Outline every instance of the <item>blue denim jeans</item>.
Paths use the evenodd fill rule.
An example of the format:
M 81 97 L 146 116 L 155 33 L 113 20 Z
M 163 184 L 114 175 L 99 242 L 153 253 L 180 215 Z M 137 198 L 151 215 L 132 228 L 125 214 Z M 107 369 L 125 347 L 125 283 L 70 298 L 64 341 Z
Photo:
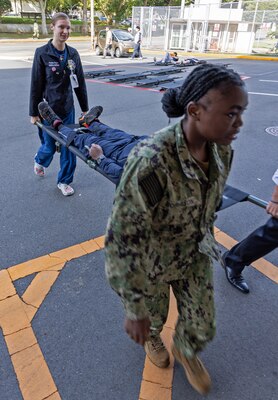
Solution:
M 60 170 L 58 174 L 57 183 L 69 184 L 73 181 L 73 177 L 76 166 L 76 156 L 68 150 L 69 149 L 61 145 L 60 162 Z M 35 157 L 35 161 L 39 164 L 47 168 L 50 164 L 56 151 L 55 139 L 49 136 L 44 130 L 42 134 L 43 138 L 42 143 Z M 63 119 L 63 123 L 68 124 L 74 124 L 75 120 L 75 112 L 73 108 L 72 111 Z M 48 125 L 44 120 L 44 125 Z
M 134 59 L 137 54 L 138 56 L 138 57 L 142 58 L 141 46 L 140 43 L 136 43 L 134 46 L 134 51 L 132 55 L 132 59 Z

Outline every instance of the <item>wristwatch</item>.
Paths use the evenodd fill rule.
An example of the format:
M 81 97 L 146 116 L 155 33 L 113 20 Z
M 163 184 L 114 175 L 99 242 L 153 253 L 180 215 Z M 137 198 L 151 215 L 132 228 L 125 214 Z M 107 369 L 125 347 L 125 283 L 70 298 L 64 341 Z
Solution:
M 99 156 L 96 161 L 96 162 L 99 166 L 101 162 L 105 157 L 103 154 Z

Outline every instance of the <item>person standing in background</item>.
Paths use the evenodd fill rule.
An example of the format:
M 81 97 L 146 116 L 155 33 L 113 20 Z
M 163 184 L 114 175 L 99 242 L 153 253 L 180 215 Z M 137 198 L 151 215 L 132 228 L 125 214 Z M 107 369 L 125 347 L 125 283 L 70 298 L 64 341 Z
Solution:
M 135 44 L 133 53 L 131 59 L 132 60 L 137 56 L 141 59 L 143 59 L 142 52 L 141 52 L 142 34 L 139 26 L 136 26 L 135 31 L 136 29 L 136 33 L 134 39 Z
M 104 53 L 103 58 L 106 58 L 107 52 L 108 50 L 110 53 L 111 58 L 114 58 L 113 40 L 113 36 L 111 31 L 109 27 L 106 27 L 106 41 L 104 49 Z
M 77 97 L 81 109 L 83 113 L 88 112 L 88 103 L 86 86 L 81 61 L 77 50 L 67 45 L 66 42 L 69 37 L 71 27 L 69 17 L 63 13 L 55 13 L 52 18 L 51 29 L 53 32 L 53 38 L 45 45 L 36 50 L 32 68 L 29 113 L 33 124 L 40 120 L 38 108 L 38 104 L 44 100 L 48 102 L 50 106 L 61 118 L 65 124 L 74 124 L 75 120 L 75 115 L 73 93 L 73 89 Z M 64 196 L 69 196 L 74 194 L 74 190 L 70 185 L 73 179 L 74 172 L 76 167 L 76 156 L 62 145 L 60 157 L 60 170 L 58 174 L 57 185 Z M 45 170 L 50 164 L 53 158 L 56 148 L 55 140 L 45 132 L 40 135 L 41 141 L 41 145 L 35 156 L 34 173 L 42 178 L 45 174 Z
M 39 26 L 36 20 L 35 21 L 33 25 L 33 39 L 37 38 L 38 40 L 39 38 Z

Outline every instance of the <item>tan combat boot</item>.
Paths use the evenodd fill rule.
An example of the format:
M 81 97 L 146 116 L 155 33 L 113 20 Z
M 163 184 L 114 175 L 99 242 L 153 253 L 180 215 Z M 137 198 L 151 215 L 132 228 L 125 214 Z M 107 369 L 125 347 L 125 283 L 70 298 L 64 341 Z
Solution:
M 178 351 L 174 345 L 172 348 L 172 353 L 174 357 L 177 361 L 183 365 L 187 378 L 192 387 L 198 392 L 203 395 L 205 395 L 209 393 L 211 386 L 211 380 L 209 375 L 206 369 L 199 358 L 196 355 L 194 358 L 190 359 L 187 358 Z
M 153 364 L 160 368 L 167 368 L 170 362 L 169 354 L 162 341 L 159 335 L 156 337 L 151 339 L 145 342 L 144 348 L 146 353 Z

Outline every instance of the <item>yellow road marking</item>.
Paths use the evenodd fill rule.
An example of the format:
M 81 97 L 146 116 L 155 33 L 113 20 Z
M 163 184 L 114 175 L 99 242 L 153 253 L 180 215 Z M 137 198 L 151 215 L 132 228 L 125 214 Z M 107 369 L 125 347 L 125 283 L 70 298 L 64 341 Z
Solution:
M 25 262 L 0 271 L 0 324 L 18 381 L 20 390 L 24 400 L 61 400 L 61 398 L 38 343 L 31 325 L 31 322 L 39 308 L 57 279 L 66 262 L 103 248 L 104 242 L 104 238 L 100 237 L 95 239 Z M 13 281 L 24 277 L 36 273 L 36 275 L 21 297 L 17 294 Z
M 102 236 L 55 252 L 8 268 L 0 271 L 0 325 L 16 374 L 21 392 L 24 400 L 61 400 L 59 393 L 40 348 L 33 330 L 31 324 L 33 318 L 59 276 L 60 272 L 68 261 L 104 248 L 104 237 Z M 171 354 L 171 363 L 167 369 L 160 369 L 154 366 L 146 356 L 139 397 L 140 400 L 171 400 L 172 393 L 174 359 Z M 172 293 L 168 318 L 162 333 L 163 340 L 170 353 L 173 333 L 177 316 L 177 310 L 174 297 Z M 278 268 L 263 258 L 254 262 L 253 267 L 278 284 Z M 36 275 L 21 297 L 17 293 L 13 281 L 35 273 Z M 229 249 L 237 242 L 219 229 L 215 227 L 215 237 L 220 244 Z

